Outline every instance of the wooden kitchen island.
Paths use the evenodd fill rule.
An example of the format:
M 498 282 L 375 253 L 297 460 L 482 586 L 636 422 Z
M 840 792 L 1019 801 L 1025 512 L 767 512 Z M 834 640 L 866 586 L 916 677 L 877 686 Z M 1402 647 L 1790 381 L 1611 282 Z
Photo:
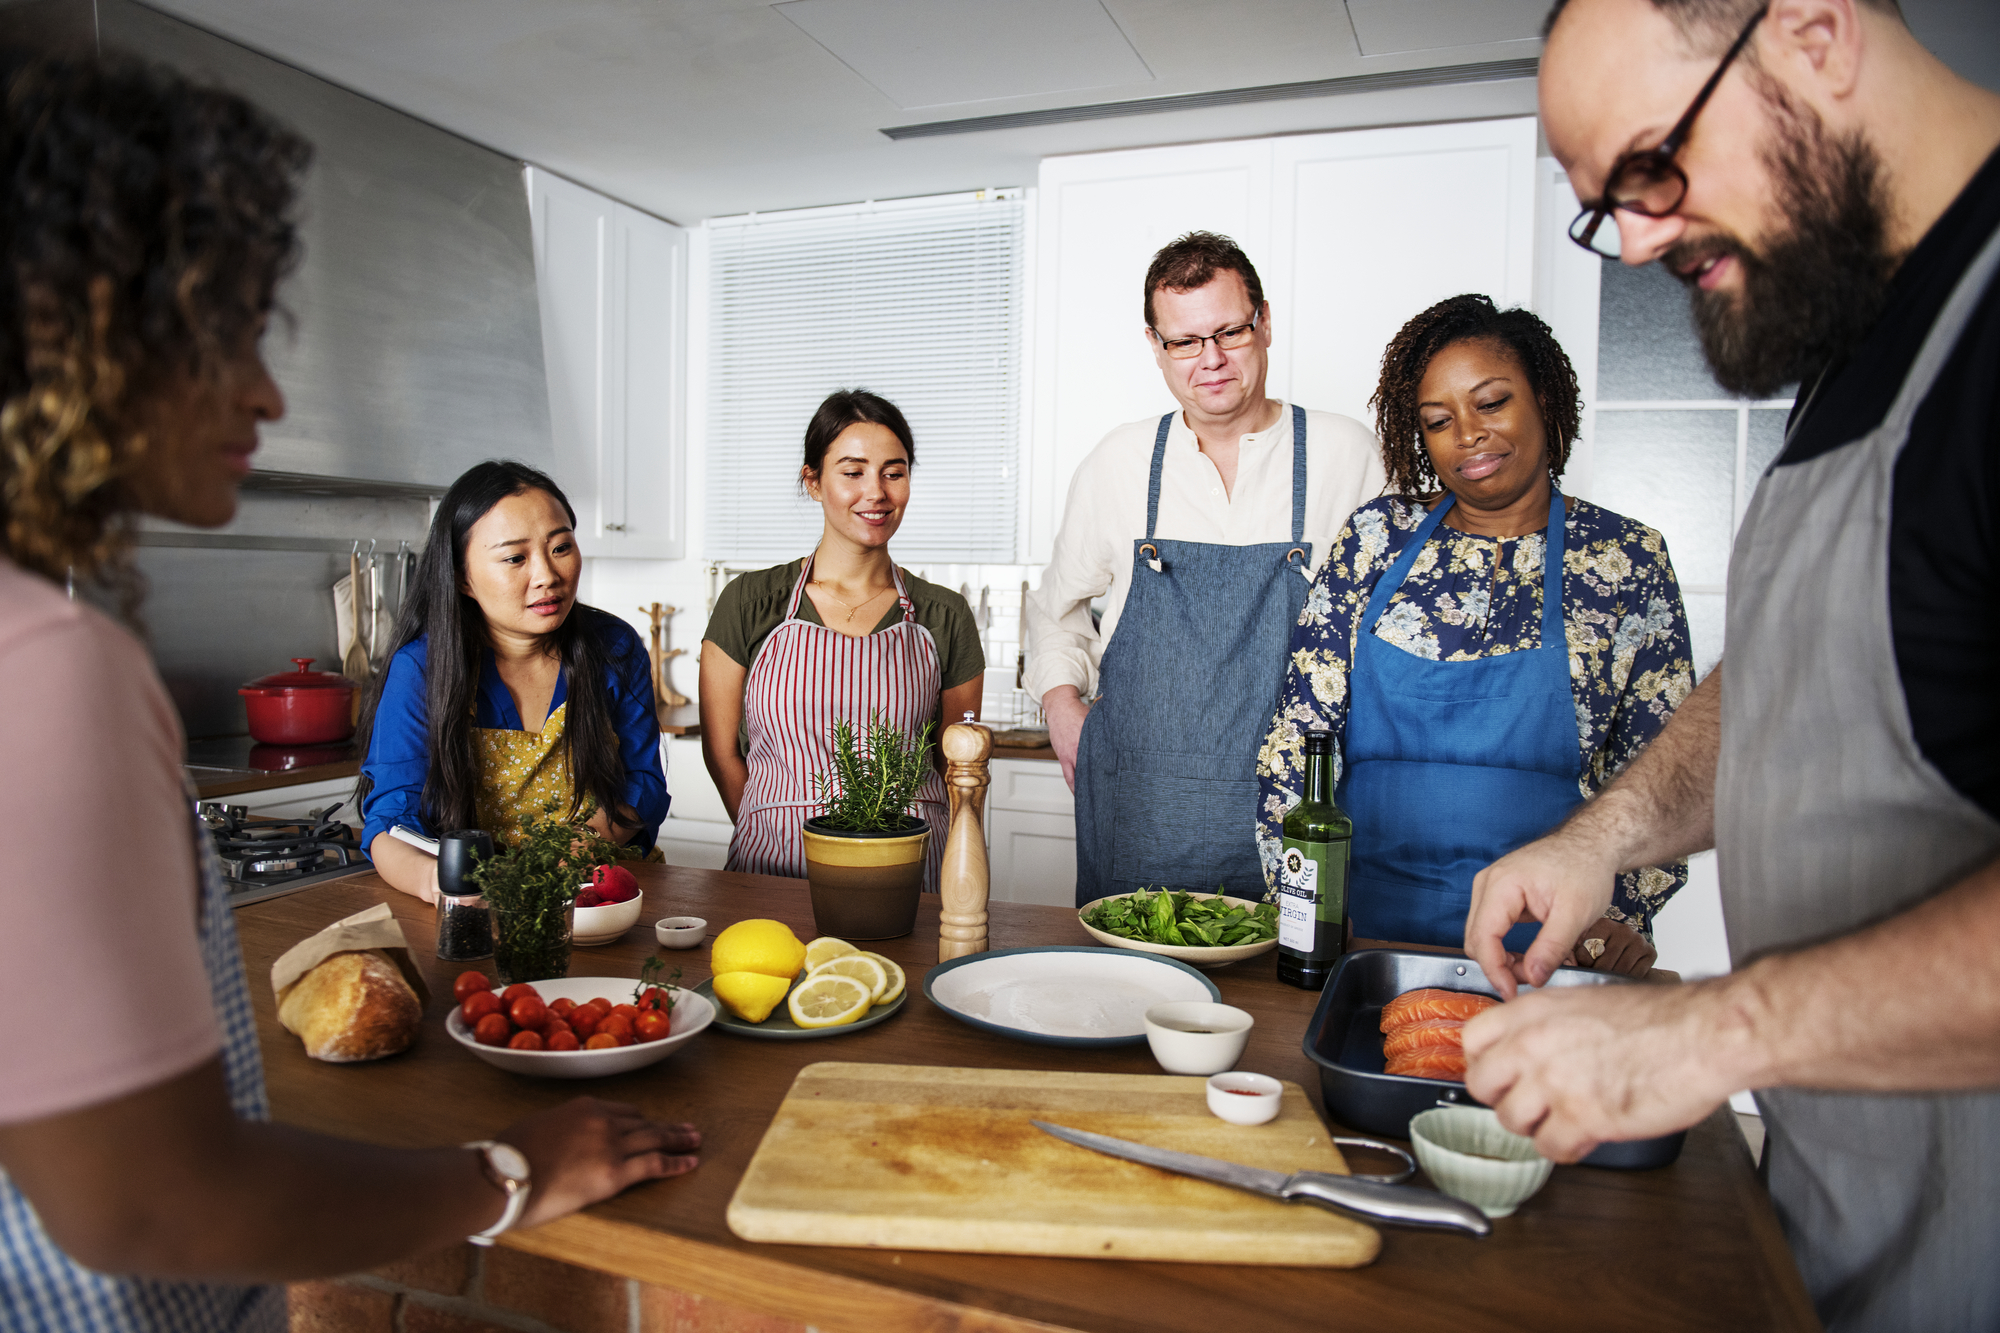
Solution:
M 649 1183 L 568 1220 L 502 1238 L 502 1246 L 835 1330 L 1192 1330 L 1325 1328 L 1408 1331 L 1681 1329 L 1800 1330 L 1819 1328 L 1743 1141 L 1725 1107 L 1691 1132 L 1678 1162 L 1660 1170 L 1632 1173 L 1559 1166 L 1547 1187 L 1485 1240 L 1387 1227 L 1379 1260 L 1359 1270 L 1243 1267 L 749 1244 L 727 1230 L 724 1207 L 798 1070 L 821 1060 L 1159 1074 L 1145 1045 L 1093 1051 L 1029 1044 L 977 1031 L 932 1007 L 920 987 L 936 957 L 937 899 L 927 898 L 914 936 L 874 946 L 908 970 L 910 997 L 898 1015 L 870 1029 L 811 1041 L 749 1040 L 712 1028 L 659 1064 L 622 1076 L 587 1082 L 534 1080 L 500 1072 L 461 1049 L 442 1030 L 458 965 L 435 960 L 433 911 L 366 873 L 240 909 L 236 918 L 256 1002 L 274 1116 L 282 1122 L 382 1144 L 424 1146 L 488 1136 L 522 1115 L 582 1092 L 637 1104 L 656 1119 L 697 1123 L 705 1137 L 702 1168 L 682 1179 Z M 410 1053 L 371 1065 L 318 1064 L 276 1023 L 268 966 L 303 936 L 380 900 L 390 902 L 432 987 L 423 1036 Z M 637 866 L 646 899 L 639 923 L 616 945 L 574 951 L 571 974 L 631 976 L 656 952 L 684 968 L 683 986 L 707 978 L 708 950 L 656 951 L 651 925 L 665 915 L 703 916 L 712 934 L 739 918 L 776 917 L 808 939 L 814 931 L 804 882 L 665 866 Z M 1319 1103 L 1317 1071 L 1300 1047 L 1317 996 L 1278 983 L 1270 954 L 1210 974 L 1226 1000 L 1258 1019 L 1240 1066 L 1297 1082 Z M 1068 909 L 992 903 L 991 948 L 1090 942 Z

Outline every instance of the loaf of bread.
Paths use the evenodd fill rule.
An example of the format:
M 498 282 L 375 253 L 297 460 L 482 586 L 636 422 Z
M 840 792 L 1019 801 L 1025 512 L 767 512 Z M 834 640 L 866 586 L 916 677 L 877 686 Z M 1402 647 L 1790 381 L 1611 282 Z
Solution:
M 339 952 L 324 959 L 279 995 L 278 1015 L 281 1026 L 302 1038 L 309 1057 L 330 1062 L 356 1062 L 382 1058 L 405 1050 L 415 1041 L 422 1017 L 422 1003 L 391 960 L 379 950 Z

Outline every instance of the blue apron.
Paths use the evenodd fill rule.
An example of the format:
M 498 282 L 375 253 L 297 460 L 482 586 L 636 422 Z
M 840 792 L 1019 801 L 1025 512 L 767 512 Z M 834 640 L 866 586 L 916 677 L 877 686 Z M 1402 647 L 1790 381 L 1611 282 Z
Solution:
M 1255 841 L 1256 760 L 1284 681 L 1290 633 L 1309 591 L 1310 544 L 1304 540 L 1307 471 L 1306 412 L 1293 404 L 1292 540 L 1239 546 L 1155 539 L 1161 479 L 1173 413 L 1161 417 L 1152 457 L 1145 538 L 1134 543 L 1132 580 L 1117 627 L 1099 665 L 1100 698 L 1086 717 L 1077 757 L 1077 904 L 1154 885 L 1262 899 L 1266 888 Z
M 1375 636 L 1373 629 L 1455 500 L 1450 495 L 1427 516 L 1390 570 L 1376 584 L 1356 634 L 1342 777 L 1335 799 L 1354 821 L 1348 901 L 1356 937 L 1462 948 L 1473 876 L 1491 862 L 1546 833 L 1579 803 L 1580 752 L 1561 594 L 1565 515 L 1562 495 L 1552 489 L 1546 538 L 1540 647 L 1467 662 L 1423 659 Z M 1524 951 L 1540 925 L 1518 925 L 1505 937 L 1509 950 Z

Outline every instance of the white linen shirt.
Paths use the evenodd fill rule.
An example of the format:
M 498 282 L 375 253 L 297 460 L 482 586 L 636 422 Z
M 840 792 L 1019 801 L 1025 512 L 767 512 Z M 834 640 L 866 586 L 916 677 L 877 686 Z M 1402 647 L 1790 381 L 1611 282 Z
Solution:
M 1145 538 L 1149 474 L 1159 417 L 1153 416 L 1112 429 L 1075 472 L 1050 561 L 1027 603 L 1031 646 L 1024 685 L 1036 699 L 1066 683 L 1091 698 L 1103 652 L 1117 627 L 1132 577 L 1134 542 Z M 1282 403 L 1277 421 L 1271 428 L 1241 437 L 1234 490 L 1226 493 L 1219 473 L 1178 410 L 1168 432 L 1155 537 L 1228 546 L 1281 542 L 1291 539 L 1293 432 L 1291 405 Z M 1349 416 L 1307 410 L 1308 476 L 1304 536 L 1312 545 L 1307 581 L 1316 574 L 1353 509 L 1384 491 L 1386 480 L 1375 435 Z M 1107 599 L 1100 627 L 1091 623 L 1089 603 L 1101 594 Z

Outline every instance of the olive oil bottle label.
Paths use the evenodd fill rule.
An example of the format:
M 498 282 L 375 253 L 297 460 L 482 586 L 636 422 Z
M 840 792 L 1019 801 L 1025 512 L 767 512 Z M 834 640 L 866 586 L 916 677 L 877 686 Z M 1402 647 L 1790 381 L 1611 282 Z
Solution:
M 1309 955 L 1338 954 L 1344 919 L 1348 842 L 1344 839 L 1328 842 L 1305 842 L 1285 838 L 1279 877 L 1279 940 L 1281 948 Z

